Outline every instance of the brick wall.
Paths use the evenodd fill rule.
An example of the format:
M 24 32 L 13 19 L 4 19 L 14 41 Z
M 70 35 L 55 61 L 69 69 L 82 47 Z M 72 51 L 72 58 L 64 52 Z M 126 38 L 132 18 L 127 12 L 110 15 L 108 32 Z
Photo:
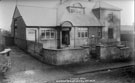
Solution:
M 24 50 L 28 49 L 27 48 L 26 34 L 26 29 L 25 24 L 22 18 L 23 17 L 18 17 L 16 23 L 17 23 L 17 27 L 15 31 L 15 37 L 14 35 L 15 39 L 14 41 L 15 45 L 16 45 L 20 48 Z M 14 27 L 13 26 L 13 28 L 14 28 Z
M 14 43 L 15 41 L 15 45 L 19 47 L 19 48 L 23 50 L 27 50 L 27 41 L 23 39 L 15 38 Z

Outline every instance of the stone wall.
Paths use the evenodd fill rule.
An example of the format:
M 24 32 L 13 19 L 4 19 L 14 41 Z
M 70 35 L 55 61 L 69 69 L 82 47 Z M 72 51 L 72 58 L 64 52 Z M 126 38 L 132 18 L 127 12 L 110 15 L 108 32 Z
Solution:
M 31 41 L 27 41 L 27 52 L 31 54 L 33 56 L 37 58 L 41 61 L 52 65 L 60 65 L 71 64 L 75 63 L 84 62 L 88 59 L 89 55 L 89 48 L 87 47 L 74 48 L 70 49 L 72 48 L 68 49 L 46 49 L 42 47 L 44 46 L 40 43 L 36 43 Z
M 85 62 L 87 58 L 88 56 L 89 58 L 89 52 L 88 48 L 79 48 L 75 49 L 43 49 L 42 58 L 43 58 L 43 62 L 44 62 L 54 65 L 63 65 L 77 63 L 81 62 Z
M 89 52 L 88 48 L 79 48 L 77 49 L 71 49 L 61 50 L 57 52 L 57 65 L 71 64 L 76 63 L 83 62 L 87 61 L 87 57 L 89 57 Z
M 43 49 L 42 57 L 42 61 L 49 64 L 56 65 L 57 65 L 57 56 L 58 50 L 48 49 Z
M 42 52 L 43 45 L 40 43 L 35 42 L 31 41 L 27 41 L 27 52 L 28 52 L 34 56 L 39 56 L 43 53 Z
M 27 41 L 23 39 L 15 38 L 14 42 L 16 46 L 20 47 L 19 48 L 23 50 L 27 50 Z
M 99 48 L 98 52 L 100 56 L 100 59 L 103 60 L 108 60 L 109 61 L 113 60 L 117 60 L 120 59 L 118 60 L 127 59 L 130 57 L 130 51 L 129 47 L 120 47 L 122 48 L 115 46 L 98 46 L 98 50 Z

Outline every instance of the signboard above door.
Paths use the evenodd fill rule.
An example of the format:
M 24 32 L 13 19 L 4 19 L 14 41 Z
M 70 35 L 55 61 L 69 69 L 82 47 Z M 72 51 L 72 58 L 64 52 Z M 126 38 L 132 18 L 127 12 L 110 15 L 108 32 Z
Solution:
M 71 29 L 71 27 L 62 27 L 62 31 L 70 31 Z

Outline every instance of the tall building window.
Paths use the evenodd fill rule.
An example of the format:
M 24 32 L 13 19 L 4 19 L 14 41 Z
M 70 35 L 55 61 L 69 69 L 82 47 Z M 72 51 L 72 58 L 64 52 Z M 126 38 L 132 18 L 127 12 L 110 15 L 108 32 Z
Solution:
M 41 30 L 41 40 L 51 39 L 55 39 L 55 30 Z
M 108 28 L 108 37 L 109 39 L 113 39 L 113 32 L 114 34 L 113 28 Z

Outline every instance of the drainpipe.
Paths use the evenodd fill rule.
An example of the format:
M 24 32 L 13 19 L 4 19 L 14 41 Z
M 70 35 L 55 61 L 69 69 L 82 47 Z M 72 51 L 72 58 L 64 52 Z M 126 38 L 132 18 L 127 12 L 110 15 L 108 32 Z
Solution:
M 58 14 L 59 16 L 58 12 L 59 14 L 58 8 L 56 8 L 56 23 L 57 27 L 56 25 L 57 31 L 57 49 L 61 49 L 61 40 L 62 36 L 61 31 L 61 27 L 58 20 L 59 18 Z M 60 5 L 62 2 L 62 0 L 60 0 Z
M 38 27 L 38 41 L 37 41 L 39 44 L 40 36 L 40 27 Z
M 75 34 L 76 30 L 75 32 L 76 28 L 75 30 L 76 27 L 74 27 L 74 47 L 75 49 L 75 44 L 76 36 L 76 32 Z
M 34 47 L 34 51 L 35 53 L 35 49 L 37 41 L 37 34 L 36 30 L 34 30 L 35 32 L 35 42 Z

